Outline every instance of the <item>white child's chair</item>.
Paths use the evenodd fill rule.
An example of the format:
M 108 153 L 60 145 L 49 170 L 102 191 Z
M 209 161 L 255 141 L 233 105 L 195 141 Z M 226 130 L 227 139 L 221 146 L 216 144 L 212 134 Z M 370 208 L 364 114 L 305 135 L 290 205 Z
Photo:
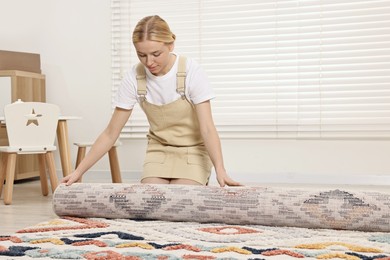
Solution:
M 0 197 L 5 179 L 4 202 L 8 206 L 12 201 L 13 185 L 15 177 L 15 170 L 17 154 L 38 154 L 40 173 L 40 177 L 42 192 L 44 196 L 48 196 L 48 187 L 46 171 L 46 164 L 49 173 L 52 191 L 54 191 L 58 185 L 58 179 L 56 172 L 53 151 L 57 149 L 54 144 L 56 131 L 60 110 L 58 106 L 53 104 L 37 102 L 23 102 L 19 100 L 18 101 L 5 106 L 4 111 L 5 120 L 9 144 L 8 146 L 0 146 L 0 152 L 3 156 L 3 166 L 0 170 Z

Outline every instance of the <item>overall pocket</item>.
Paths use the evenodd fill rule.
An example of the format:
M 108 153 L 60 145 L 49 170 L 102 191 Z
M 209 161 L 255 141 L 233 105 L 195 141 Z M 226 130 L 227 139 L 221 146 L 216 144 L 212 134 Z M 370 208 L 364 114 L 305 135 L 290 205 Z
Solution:
M 212 163 L 207 151 L 206 150 L 204 147 L 198 147 L 188 147 L 187 162 L 188 164 L 193 165 L 198 165 L 208 171 L 211 169 L 212 165 Z
M 149 145 L 144 162 L 144 166 L 145 165 L 149 163 L 157 163 L 162 164 L 164 163 L 166 159 L 166 155 L 159 145 Z

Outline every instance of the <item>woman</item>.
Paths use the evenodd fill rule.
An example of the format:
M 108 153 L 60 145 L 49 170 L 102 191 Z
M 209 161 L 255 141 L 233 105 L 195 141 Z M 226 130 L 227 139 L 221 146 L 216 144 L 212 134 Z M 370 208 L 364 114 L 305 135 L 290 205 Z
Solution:
M 134 106 L 137 102 L 146 114 L 150 125 L 148 136 L 148 146 L 144 166 L 141 183 L 207 185 L 213 164 L 215 169 L 217 180 L 221 187 L 226 185 L 235 186 L 241 185 L 229 177 L 225 170 L 219 137 L 212 118 L 210 100 L 214 97 L 205 73 L 194 60 L 181 57 L 173 52 L 175 37 L 168 25 L 163 19 L 156 15 L 146 17 L 139 21 L 134 30 L 132 39 L 139 59 L 140 64 L 127 74 L 119 88 L 115 104 L 116 108 L 107 127 L 95 142 L 90 151 L 74 172 L 63 179 L 62 183 L 69 185 L 75 182 L 110 149 L 119 136 L 121 130 L 131 115 Z

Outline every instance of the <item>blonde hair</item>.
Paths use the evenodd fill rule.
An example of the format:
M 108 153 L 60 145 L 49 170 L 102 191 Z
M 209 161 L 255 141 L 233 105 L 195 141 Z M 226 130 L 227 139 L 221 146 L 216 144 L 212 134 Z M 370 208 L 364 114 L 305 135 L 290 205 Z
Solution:
M 157 15 L 149 16 L 145 17 L 138 22 L 133 32 L 133 36 L 132 37 L 133 43 L 141 42 L 145 40 L 156 41 L 165 43 L 169 44 L 174 42 L 176 38 L 175 34 L 172 33 L 167 22 Z

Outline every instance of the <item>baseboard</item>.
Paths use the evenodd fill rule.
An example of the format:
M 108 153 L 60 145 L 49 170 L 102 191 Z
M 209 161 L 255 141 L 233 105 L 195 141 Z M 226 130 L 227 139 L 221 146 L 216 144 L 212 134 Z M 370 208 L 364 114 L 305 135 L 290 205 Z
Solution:
M 274 183 L 297 184 L 336 184 L 359 185 L 390 185 L 390 174 L 355 174 L 314 174 L 292 173 L 257 173 L 259 174 L 251 173 L 230 173 L 230 176 L 234 179 L 242 183 Z M 83 175 L 83 180 L 90 182 L 111 182 L 111 175 L 109 171 L 92 170 Z M 141 174 L 138 172 L 122 171 L 122 181 L 131 183 L 140 181 Z M 214 171 L 210 180 L 210 184 L 217 184 Z

